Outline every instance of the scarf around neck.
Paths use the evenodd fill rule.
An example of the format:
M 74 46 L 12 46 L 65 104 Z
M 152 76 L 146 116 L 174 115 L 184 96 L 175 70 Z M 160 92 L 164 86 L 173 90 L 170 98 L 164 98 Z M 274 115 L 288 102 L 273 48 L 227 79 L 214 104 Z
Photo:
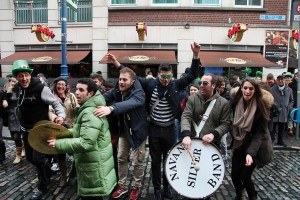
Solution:
M 233 125 L 232 134 L 234 138 L 234 143 L 233 147 L 234 149 L 242 145 L 243 143 L 243 139 L 245 138 L 246 134 L 250 132 L 252 127 L 257 106 L 256 100 L 254 97 L 249 103 L 245 111 L 245 107 L 243 98 L 241 98 L 238 103 L 235 110 Z

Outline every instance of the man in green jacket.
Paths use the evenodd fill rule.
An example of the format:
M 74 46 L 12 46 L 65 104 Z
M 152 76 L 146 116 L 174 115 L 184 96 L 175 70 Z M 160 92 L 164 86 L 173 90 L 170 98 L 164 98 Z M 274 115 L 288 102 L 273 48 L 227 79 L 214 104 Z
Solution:
M 76 86 L 76 90 L 75 94 L 80 107 L 73 110 L 76 114 L 74 121 L 74 125 L 72 129 L 69 129 L 73 135 L 73 138 L 58 139 L 48 140 L 49 146 L 55 148 L 60 153 L 74 153 L 74 160 L 77 176 L 77 192 L 81 199 L 93 199 L 102 200 L 102 196 L 109 195 L 116 185 L 116 174 L 114 169 L 114 165 L 111 141 L 108 123 L 106 117 L 96 117 L 93 112 L 97 106 L 105 106 L 105 100 L 98 90 L 96 84 L 89 78 L 79 79 Z

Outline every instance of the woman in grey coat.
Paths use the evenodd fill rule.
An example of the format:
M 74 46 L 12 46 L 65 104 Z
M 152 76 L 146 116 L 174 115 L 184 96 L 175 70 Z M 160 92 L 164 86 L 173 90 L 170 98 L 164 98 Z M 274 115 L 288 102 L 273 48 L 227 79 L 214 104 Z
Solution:
M 16 94 L 14 90 L 14 86 L 17 82 L 16 78 L 12 77 L 10 81 L 9 87 L 7 89 L 3 102 L 3 107 L 8 108 L 8 128 L 10 131 L 11 137 L 14 141 L 16 146 L 16 157 L 14 161 L 13 160 L 13 164 L 17 164 L 21 162 L 22 158 L 22 146 L 23 146 L 21 137 L 20 128 L 20 122 L 16 113 L 17 99 L 17 98 Z

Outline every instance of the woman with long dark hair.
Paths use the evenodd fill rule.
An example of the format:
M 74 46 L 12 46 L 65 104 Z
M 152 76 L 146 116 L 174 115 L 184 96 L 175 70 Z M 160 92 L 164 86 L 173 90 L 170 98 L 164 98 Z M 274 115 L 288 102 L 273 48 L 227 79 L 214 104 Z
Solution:
M 233 143 L 232 169 L 231 176 L 237 195 L 235 199 L 239 200 L 244 198 L 243 193 L 243 189 L 246 189 L 249 199 L 252 200 L 257 199 L 257 193 L 253 182 L 251 178 L 253 172 L 256 167 L 263 167 L 271 161 L 273 157 L 273 149 L 270 136 L 268 129 L 268 121 L 270 120 L 269 109 L 272 105 L 274 100 L 273 96 L 265 90 L 261 89 L 257 82 L 251 79 L 244 79 L 240 88 L 238 88 L 236 93 L 233 97 L 231 104 L 233 110 L 234 116 L 232 129 Z M 237 90 L 233 89 L 232 93 Z

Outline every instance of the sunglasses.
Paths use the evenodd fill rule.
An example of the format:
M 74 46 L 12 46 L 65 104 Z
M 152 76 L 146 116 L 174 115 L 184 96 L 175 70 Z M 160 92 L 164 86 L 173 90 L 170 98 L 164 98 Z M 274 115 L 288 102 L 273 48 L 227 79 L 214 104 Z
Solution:
M 165 79 L 171 79 L 173 75 L 171 74 L 160 74 L 160 78 Z
M 246 86 L 242 88 L 245 90 L 249 89 L 251 91 L 255 90 L 254 89 L 254 87 L 246 87 Z
M 210 84 L 206 81 L 200 81 L 199 84 L 200 85 L 208 86 L 206 85 Z

